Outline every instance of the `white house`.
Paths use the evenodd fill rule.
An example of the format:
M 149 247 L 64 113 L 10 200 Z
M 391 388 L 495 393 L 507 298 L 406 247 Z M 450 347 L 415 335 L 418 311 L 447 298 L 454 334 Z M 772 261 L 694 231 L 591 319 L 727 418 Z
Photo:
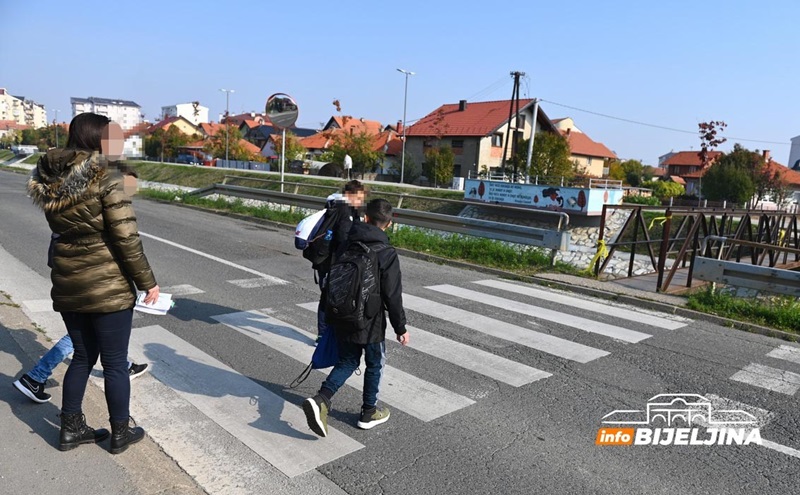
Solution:
M 72 115 L 74 117 L 82 113 L 90 112 L 106 116 L 121 126 L 123 130 L 127 130 L 131 129 L 142 122 L 141 107 L 133 101 L 125 100 L 94 97 L 85 98 L 71 97 Z
M 197 126 L 201 123 L 209 123 L 209 109 L 199 104 L 199 102 L 193 102 L 189 103 L 183 103 L 170 106 L 162 106 L 162 114 L 163 118 L 172 117 L 183 117 L 190 121 L 193 125 Z

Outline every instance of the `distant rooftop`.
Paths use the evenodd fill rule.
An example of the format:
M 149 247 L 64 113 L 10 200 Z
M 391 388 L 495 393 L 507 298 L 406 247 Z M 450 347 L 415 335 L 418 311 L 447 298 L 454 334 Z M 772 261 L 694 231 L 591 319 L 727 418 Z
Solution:
M 83 98 L 77 97 L 71 97 L 70 100 L 72 104 L 79 103 L 90 103 L 97 104 L 114 105 L 141 108 L 138 104 L 132 101 L 128 100 L 116 99 L 112 99 L 96 97 Z

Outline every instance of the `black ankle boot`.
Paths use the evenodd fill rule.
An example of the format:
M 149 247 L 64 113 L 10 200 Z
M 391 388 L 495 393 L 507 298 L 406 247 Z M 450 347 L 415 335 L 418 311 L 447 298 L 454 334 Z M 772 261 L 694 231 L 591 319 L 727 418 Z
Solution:
M 67 451 L 75 448 L 82 444 L 95 443 L 105 440 L 110 435 L 107 429 L 99 429 L 95 430 L 86 424 L 85 417 L 82 413 L 63 413 L 60 415 L 61 421 L 61 425 L 59 446 L 59 450 L 63 451 Z
M 131 418 L 127 420 L 119 421 L 111 421 L 112 435 L 110 452 L 113 454 L 118 454 L 123 452 L 127 449 L 129 445 L 140 441 L 144 436 L 144 430 L 140 427 L 136 426 L 130 427 Z

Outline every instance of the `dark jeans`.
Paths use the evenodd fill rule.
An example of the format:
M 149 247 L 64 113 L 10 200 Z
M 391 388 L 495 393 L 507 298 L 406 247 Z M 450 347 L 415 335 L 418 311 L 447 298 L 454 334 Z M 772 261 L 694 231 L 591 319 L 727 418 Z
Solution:
M 133 309 L 109 313 L 86 313 L 64 312 L 62 316 L 74 346 L 73 358 L 64 378 L 62 413 L 82 413 L 82 402 L 90 373 L 99 357 L 103 366 L 106 399 L 111 421 L 124 421 L 129 418 L 130 386 L 127 356 L 132 324 Z
M 363 404 L 363 409 L 371 409 L 377 405 L 380 381 L 385 362 L 385 341 L 364 345 L 338 341 L 339 360 L 323 383 L 321 387 L 330 391 L 332 396 L 345 382 L 359 366 L 363 350 L 366 369 L 364 373 Z

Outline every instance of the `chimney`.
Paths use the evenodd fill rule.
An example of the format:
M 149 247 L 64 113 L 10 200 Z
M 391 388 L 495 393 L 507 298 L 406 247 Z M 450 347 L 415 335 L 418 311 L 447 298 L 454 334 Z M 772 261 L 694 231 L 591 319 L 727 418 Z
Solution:
M 567 128 L 566 133 L 566 137 L 569 138 L 571 133 L 571 128 Z
M 770 150 L 763 150 L 763 157 L 765 161 L 770 161 Z
M 403 130 L 403 125 L 401 120 L 398 120 L 397 122 L 396 129 L 398 134 L 402 134 Z
M 460 100 L 459 103 L 459 111 L 465 111 L 467 107 L 467 100 Z

